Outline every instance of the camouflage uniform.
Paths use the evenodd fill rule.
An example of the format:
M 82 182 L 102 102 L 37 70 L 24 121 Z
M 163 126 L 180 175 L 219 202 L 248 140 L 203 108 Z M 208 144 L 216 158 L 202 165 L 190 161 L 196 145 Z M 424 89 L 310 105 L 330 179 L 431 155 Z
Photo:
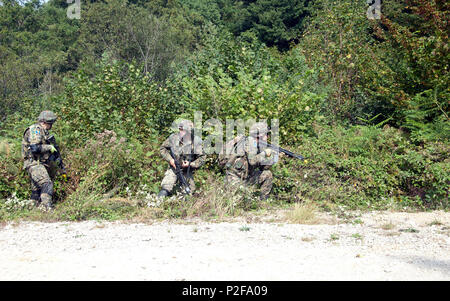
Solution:
M 226 183 L 236 187 L 242 184 L 260 186 L 260 199 L 267 199 L 272 188 L 273 180 L 272 173 L 269 168 L 276 162 L 275 158 L 276 154 L 268 149 L 259 147 L 256 138 L 260 137 L 268 132 L 261 130 L 259 134 L 251 131 L 249 137 L 239 136 L 227 143 L 222 153 L 219 157 L 219 162 L 226 167 Z M 260 128 L 263 126 L 259 123 L 255 125 Z
M 160 154 L 166 161 L 170 162 L 172 158 L 169 149 L 172 149 L 177 161 L 181 167 L 182 161 L 191 161 L 189 171 L 188 168 L 182 168 L 182 172 L 192 192 L 195 190 L 195 185 L 193 177 L 194 171 L 204 164 L 206 157 L 203 151 L 201 138 L 194 136 L 194 142 L 192 145 L 192 139 L 191 135 L 192 123 L 187 121 L 180 123 L 180 127 L 184 127 L 188 132 L 181 138 L 179 133 L 175 133 L 169 136 L 160 147 Z M 178 179 L 174 169 L 170 164 L 166 171 L 161 184 L 162 189 L 159 195 L 164 196 L 168 195 L 173 189 L 177 183 Z
M 25 130 L 22 141 L 22 157 L 24 160 L 24 168 L 28 173 L 30 177 L 32 190 L 31 199 L 34 200 L 36 205 L 42 204 L 47 209 L 52 206 L 53 186 L 52 178 L 55 176 L 55 169 L 53 164 L 49 160 L 52 151 L 55 151 L 54 146 L 48 143 L 49 132 L 41 124 L 41 122 L 52 123 L 56 120 L 56 115 L 52 112 L 44 110 L 38 118 L 40 122 L 30 126 Z

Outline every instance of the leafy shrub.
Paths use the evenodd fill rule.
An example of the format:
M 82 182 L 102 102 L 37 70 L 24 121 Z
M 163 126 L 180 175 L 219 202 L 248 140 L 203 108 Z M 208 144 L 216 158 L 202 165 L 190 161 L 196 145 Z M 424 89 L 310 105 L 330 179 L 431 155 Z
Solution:
M 310 133 L 312 123 L 317 117 L 325 95 L 310 85 L 316 72 L 307 68 L 304 58 L 297 52 L 291 53 L 291 59 L 281 60 L 276 53 L 255 40 L 250 43 L 243 41 L 234 41 L 228 32 L 220 32 L 210 36 L 204 48 L 186 63 L 184 67 L 169 81 L 168 86 L 172 95 L 187 112 L 200 111 L 205 115 L 204 119 L 215 118 L 224 121 L 228 119 L 279 119 L 281 138 L 290 143 L 298 142 L 302 133 Z
M 6 199 L 13 196 L 14 200 L 15 198 L 24 199 L 29 198 L 30 192 L 30 186 L 28 174 L 23 169 L 23 161 L 21 157 L 20 147 L 20 143 L 14 142 L 0 137 L 0 202 L 6 202 Z
M 340 126 L 330 127 L 318 127 L 318 133 L 316 138 L 307 139 L 296 151 L 309 158 L 307 163 L 302 163 L 289 159 L 282 158 L 280 164 L 274 167 L 275 179 L 274 191 L 283 199 L 294 201 L 309 199 L 320 202 L 325 207 L 333 206 L 337 204 L 344 205 L 350 208 L 365 208 L 384 209 L 392 206 L 396 207 L 443 208 L 448 208 L 449 161 L 446 154 L 449 150 L 448 145 L 441 143 L 431 143 L 424 146 L 417 146 L 408 141 L 397 129 L 387 126 L 383 129 L 369 126 L 354 126 L 346 129 Z
M 84 141 L 90 138 L 93 134 L 108 130 L 112 130 L 123 137 L 133 137 L 145 141 L 172 122 L 173 116 L 170 103 L 163 96 L 164 90 L 159 87 L 146 76 L 142 76 L 142 72 L 132 64 L 115 62 L 107 65 L 106 60 L 101 64 L 102 70 L 92 79 L 80 69 L 72 78 L 67 80 L 65 93 L 62 100 L 61 111 L 62 118 L 66 121 L 70 141 Z
M 429 90 L 418 94 L 411 100 L 409 108 L 404 111 L 405 119 L 404 127 L 411 131 L 411 139 L 416 142 L 429 141 L 446 141 L 450 140 L 450 120 L 448 114 L 448 105 L 445 104 L 445 99 L 449 99 L 450 95 L 440 92 L 445 95 L 440 99 L 438 96 L 437 90 L 433 91 Z
M 355 124 L 360 123 L 361 117 L 369 116 L 373 125 L 387 119 L 390 125 L 406 128 L 411 131 L 413 139 L 417 141 L 442 139 L 448 136 L 448 100 L 449 96 L 448 87 L 449 80 L 448 63 L 448 32 L 445 15 L 449 8 L 441 1 L 421 1 L 415 0 L 403 1 L 389 0 L 383 1 L 382 16 L 379 20 L 371 20 L 366 17 L 368 6 L 365 1 L 352 1 L 318 0 L 312 3 L 311 17 L 298 46 L 308 59 L 308 66 L 319 69 L 319 80 L 331 90 L 326 109 L 330 118 L 350 121 Z
M 122 136 L 121 138 L 113 131 L 104 130 L 106 131 L 94 135 L 94 138 L 89 140 L 82 148 L 72 150 L 68 153 L 67 160 L 71 163 L 68 167 L 75 195 L 68 198 L 69 202 L 72 197 L 82 198 L 90 195 L 111 197 L 117 194 L 124 195 L 126 189 L 129 191 L 137 191 L 141 183 L 153 184 L 156 178 L 160 176 L 163 168 L 158 165 L 160 160 L 159 155 L 156 150 L 160 146 L 156 144 L 144 145 L 133 139 L 128 140 Z M 157 189 L 153 185 L 152 189 Z

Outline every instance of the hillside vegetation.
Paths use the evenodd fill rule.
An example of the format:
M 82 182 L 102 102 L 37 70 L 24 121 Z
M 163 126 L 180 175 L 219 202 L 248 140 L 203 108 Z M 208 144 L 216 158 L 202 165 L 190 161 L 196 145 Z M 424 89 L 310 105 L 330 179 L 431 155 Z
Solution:
M 113 219 L 140 216 L 147 218 L 199 216 L 213 217 L 238 214 L 242 211 L 312 201 L 325 210 L 340 208 L 359 209 L 448 209 L 448 188 L 450 183 L 449 62 L 449 1 L 382 0 L 381 19 L 368 19 L 366 1 L 300 0 L 290 1 L 268 0 L 237 1 L 231 0 L 129 0 L 81 1 L 81 19 L 68 19 L 66 0 L 33 1 L 1 0 L 0 5 L 0 220 L 19 218 L 53 220 Z M 169 133 L 172 121 L 180 117 L 192 119 L 197 111 L 202 112 L 204 121 L 213 117 L 225 123 L 226 119 L 279 119 L 281 146 L 309 158 L 303 162 L 284 157 L 272 168 L 275 180 L 271 201 L 260 203 L 252 190 L 236 195 L 228 194 L 223 186 L 223 172 L 217 164 L 216 155 L 209 156 L 207 163 L 196 175 L 197 194 L 185 200 L 173 197 L 162 204 L 154 198 L 167 165 L 159 155 L 159 146 Z M 60 116 L 52 130 L 61 148 L 70 181 L 55 180 L 57 206 L 53 212 L 45 215 L 30 206 L 30 187 L 20 154 L 22 133 L 36 118 L 42 110 L 52 110 Z

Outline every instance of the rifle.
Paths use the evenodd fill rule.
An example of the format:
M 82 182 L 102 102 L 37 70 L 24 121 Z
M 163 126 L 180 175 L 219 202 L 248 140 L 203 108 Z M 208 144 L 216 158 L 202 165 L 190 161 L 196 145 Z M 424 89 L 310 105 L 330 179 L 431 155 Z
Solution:
M 289 156 L 303 161 L 305 159 L 302 155 L 296 154 L 280 147 L 264 142 L 260 140 L 258 142 L 261 146 L 270 148 L 276 151 L 281 152 Z
M 47 142 L 54 146 L 56 150 L 56 152 L 52 153 L 49 158 L 50 161 L 54 161 L 62 171 L 63 173 L 64 178 L 67 178 L 66 174 L 66 170 L 65 166 L 61 157 L 59 146 L 56 144 L 56 140 L 54 136 L 52 135 L 51 135 L 47 138 Z
M 194 133 L 194 129 L 191 129 L 191 152 L 188 159 L 189 164 L 187 170 L 187 174 L 189 175 L 190 173 L 191 163 L 193 159 L 194 153 L 194 138 L 195 140 Z
M 175 163 L 176 169 L 175 167 L 175 172 L 181 184 L 184 188 L 184 190 L 186 194 L 190 194 L 191 190 L 182 172 L 181 166 L 180 165 L 173 152 L 172 148 L 169 148 L 170 154 L 173 159 Z

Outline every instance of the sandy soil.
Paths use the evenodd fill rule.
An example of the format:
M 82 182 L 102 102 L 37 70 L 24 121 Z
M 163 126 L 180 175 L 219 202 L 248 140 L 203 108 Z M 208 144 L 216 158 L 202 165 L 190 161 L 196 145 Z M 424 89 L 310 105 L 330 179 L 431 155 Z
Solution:
M 450 213 L 441 211 L 416 213 L 380 212 L 365 213 L 349 221 L 340 219 L 324 214 L 319 223 L 309 225 L 278 222 L 273 218 L 247 218 L 230 222 L 212 223 L 196 220 L 177 222 L 164 221 L 151 224 L 115 222 L 44 223 L 26 222 L 4 224 L 0 229 L 0 280 L 229 280 L 408 280 L 450 280 Z

